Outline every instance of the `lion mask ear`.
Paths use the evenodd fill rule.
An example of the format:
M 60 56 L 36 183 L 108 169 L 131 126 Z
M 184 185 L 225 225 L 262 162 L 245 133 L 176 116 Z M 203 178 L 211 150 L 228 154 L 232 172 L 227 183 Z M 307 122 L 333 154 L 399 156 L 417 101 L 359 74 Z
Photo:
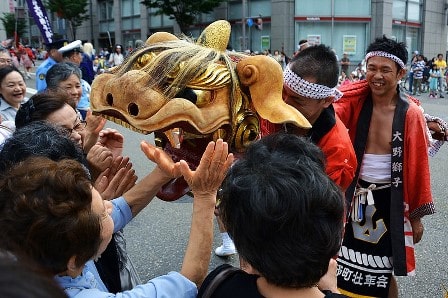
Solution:
M 148 38 L 145 43 L 147 45 L 149 45 L 161 42 L 171 41 L 178 40 L 178 38 L 174 35 L 170 33 L 166 32 L 157 32 L 148 37 Z
M 242 60 L 237 64 L 237 71 L 241 84 L 249 87 L 252 103 L 258 114 L 264 119 L 276 124 L 283 123 L 291 123 L 298 127 L 306 129 L 311 128 L 311 124 L 298 110 L 284 102 L 282 98 L 283 80 L 283 75 L 281 67 L 277 61 L 270 57 L 260 55 L 248 57 Z
M 220 20 L 214 22 L 206 27 L 197 40 L 197 44 L 209 48 L 214 49 L 221 52 L 225 51 L 229 42 L 231 30 L 231 26 L 230 23 L 224 20 Z

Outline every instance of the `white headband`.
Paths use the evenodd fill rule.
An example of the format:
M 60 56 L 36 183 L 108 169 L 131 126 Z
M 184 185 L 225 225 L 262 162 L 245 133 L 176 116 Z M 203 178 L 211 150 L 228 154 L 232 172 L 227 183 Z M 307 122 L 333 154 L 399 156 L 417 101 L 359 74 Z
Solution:
M 304 97 L 314 99 L 322 99 L 334 96 L 334 101 L 338 100 L 342 97 L 343 93 L 336 88 L 330 88 L 326 86 L 309 82 L 305 80 L 290 70 L 289 65 L 285 69 L 283 77 L 284 84 L 297 94 Z
M 366 62 L 369 58 L 377 56 L 388 58 L 399 64 L 402 69 L 406 69 L 406 67 L 404 63 L 401 59 L 394 55 L 387 52 L 381 51 L 374 51 L 367 53 L 367 55 L 365 57 Z
M 298 44 L 298 49 L 301 49 L 303 47 L 308 47 L 309 43 L 308 45 L 308 42 L 305 42 L 301 44 Z

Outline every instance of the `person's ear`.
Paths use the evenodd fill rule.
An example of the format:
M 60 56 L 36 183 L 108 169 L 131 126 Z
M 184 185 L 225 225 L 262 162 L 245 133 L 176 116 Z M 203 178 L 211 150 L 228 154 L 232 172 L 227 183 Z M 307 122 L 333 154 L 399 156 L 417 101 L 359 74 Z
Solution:
M 399 70 L 398 75 L 398 80 L 400 80 L 404 78 L 407 72 L 407 70 L 402 68 L 402 69 Z
M 73 278 L 74 278 L 80 275 L 82 271 L 83 266 L 82 265 L 80 269 L 76 264 L 76 256 L 71 256 L 67 263 L 67 275 Z
M 333 103 L 335 96 L 333 95 L 328 97 L 322 100 L 324 101 L 323 104 L 324 108 L 327 108 Z

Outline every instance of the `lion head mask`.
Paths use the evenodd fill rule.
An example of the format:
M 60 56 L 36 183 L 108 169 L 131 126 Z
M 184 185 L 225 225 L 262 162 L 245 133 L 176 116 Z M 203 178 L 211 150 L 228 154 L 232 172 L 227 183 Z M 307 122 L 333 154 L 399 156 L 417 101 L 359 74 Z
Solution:
M 230 35 L 230 24 L 226 21 L 217 21 L 208 26 L 202 33 L 196 42 L 178 38 L 170 33 L 162 32 L 156 33 L 149 37 L 144 46 L 133 51 L 123 64 L 99 76 L 93 81 L 90 99 L 93 112 L 130 129 L 146 134 L 154 133 L 156 145 L 162 148 L 176 161 L 184 158 L 193 169 L 197 166 L 208 142 L 220 138 L 229 143 L 231 151 L 238 153 L 243 152 L 249 144 L 260 137 L 260 117 L 274 123 L 290 123 L 303 128 L 311 128 L 310 124 L 302 114 L 282 100 L 283 79 L 281 66 L 272 58 L 265 56 L 252 56 L 226 51 Z M 165 200 L 176 200 L 189 190 L 183 179 L 176 179 L 165 186 L 158 196 Z

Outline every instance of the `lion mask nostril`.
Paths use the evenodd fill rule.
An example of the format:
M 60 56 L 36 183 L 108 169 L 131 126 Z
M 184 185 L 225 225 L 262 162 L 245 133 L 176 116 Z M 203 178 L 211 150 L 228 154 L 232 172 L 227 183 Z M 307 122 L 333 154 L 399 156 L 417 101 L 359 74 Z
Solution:
M 113 106 L 113 98 L 112 94 L 108 93 L 106 97 L 106 101 L 109 106 Z
M 130 103 L 128 106 L 128 111 L 131 116 L 137 116 L 139 113 L 139 109 L 138 105 L 134 103 Z

